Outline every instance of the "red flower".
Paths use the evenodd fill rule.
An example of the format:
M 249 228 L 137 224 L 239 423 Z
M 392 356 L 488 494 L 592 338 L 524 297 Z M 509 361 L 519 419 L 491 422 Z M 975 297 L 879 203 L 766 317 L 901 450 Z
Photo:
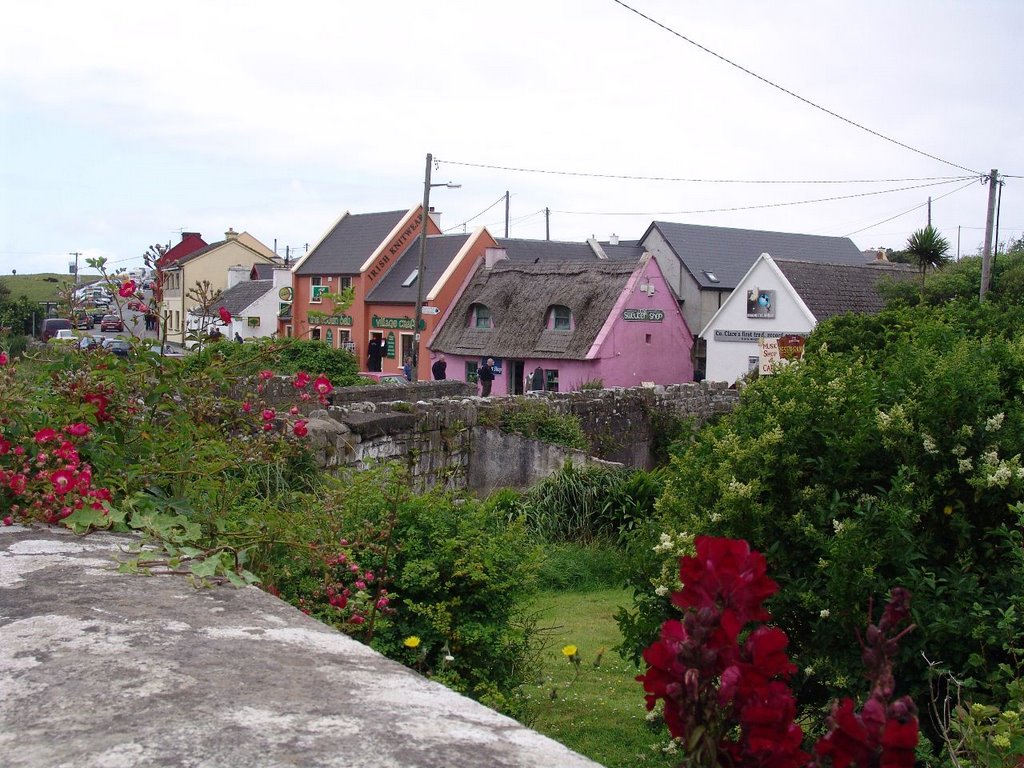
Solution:
M 299 420 L 294 423 L 293 430 L 294 434 L 299 437 L 305 437 L 308 433 L 307 422 L 304 420 Z
M 225 324 L 229 324 L 232 320 L 232 315 L 225 307 L 221 306 L 218 310 L 218 313 L 221 321 Z
M 74 436 L 79 437 L 87 436 L 91 432 L 91 428 L 86 423 L 74 423 L 65 428 L 65 431 Z
M 11 443 L 4 439 L 0 438 L 0 455 L 5 455 L 11 451 Z
M 243 412 L 247 413 L 251 412 L 252 408 L 252 403 L 245 401 L 241 407 Z
M 308 385 L 311 379 L 310 375 L 306 371 L 301 371 L 295 375 L 293 382 L 293 387 L 297 389 L 303 389 Z
M 123 298 L 128 298 L 134 295 L 136 288 L 136 283 L 132 280 L 128 280 L 119 287 L 119 295 Z
M 314 383 L 314 390 L 321 396 L 325 396 L 329 394 L 333 391 L 333 386 L 329 380 L 325 375 L 321 374 L 316 379 Z
M 695 539 L 696 557 L 683 557 L 680 562 L 680 579 L 684 586 L 681 592 L 673 594 L 672 603 L 681 608 L 721 608 L 721 627 L 725 634 L 725 644 L 734 643 L 742 627 L 750 621 L 767 621 L 771 616 L 760 604 L 778 590 L 778 584 L 766 576 L 766 562 L 764 556 L 752 550 L 746 541 L 702 536 Z
M 881 738 L 882 750 L 881 768 L 913 768 L 915 761 L 915 748 L 918 742 L 918 723 L 916 717 L 910 716 L 903 721 L 891 716 L 887 721 Z M 896 702 L 894 707 L 900 703 Z
M 274 373 L 269 370 L 263 370 L 259 372 L 259 378 L 265 381 L 270 379 L 274 377 Z
M 3 518 L 2 523 L 5 526 L 9 526 L 13 525 L 13 517 L 9 515 Z
M 57 438 L 57 432 L 51 428 L 43 428 L 36 432 L 33 439 L 39 444 L 42 444 Z
M 0 351 L 0 367 L 7 365 L 9 360 L 7 352 Z
M 8 483 L 9 488 L 16 494 L 20 494 L 25 490 L 27 479 L 25 475 L 18 473 L 11 478 Z
M 276 414 L 273 409 L 264 409 L 262 412 L 262 419 L 265 421 L 269 421 L 275 418 Z
M 96 416 L 99 421 L 108 421 L 112 418 L 107 414 L 106 409 L 109 404 L 108 398 L 103 394 L 96 392 L 91 392 L 83 396 L 83 401 L 96 406 Z
M 74 472 L 70 468 L 65 468 L 51 473 L 50 480 L 54 488 L 54 492 L 58 495 L 63 495 L 69 492 L 73 488 L 75 480 Z

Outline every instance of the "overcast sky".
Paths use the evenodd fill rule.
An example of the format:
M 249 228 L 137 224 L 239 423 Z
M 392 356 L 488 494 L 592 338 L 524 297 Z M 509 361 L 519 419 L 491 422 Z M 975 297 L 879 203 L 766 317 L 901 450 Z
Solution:
M 552 239 L 639 238 L 652 220 L 851 237 L 859 247 L 899 247 L 927 221 L 926 199 L 933 197 L 932 219 L 957 251 L 974 254 L 983 241 L 988 188 L 975 178 L 994 168 L 1007 175 L 1024 175 L 1023 4 L 1020 0 L 731 1 L 629 0 L 629 5 L 709 50 L 818 105 L 920 152 L 896 145 L 795 99 L 610 0 L 295 2 L 182 0 L 172 3 L 36 0 L 7 6 L 0 38 L 0 274 L 68 270 L 69 252 L 106 256 L 115 266 L 136 266 L 149 243 L 177 242 L 182 228 L 218 241 L 228 227 L 247 231 L 281 252 L 315 244 L 341 214 L 410 208 L 422 199 L 426 152 L 441 160 L 432 180 L 461 183 L 461 189 L 433 189 L 431 201 L 454 231 L 510 191 L 511 236 L 544 238 L 547 207 Z M 850 184 L 738 184 L 635 180 L 499 170 L 460 163 L 589 174 L 745 181 L 918 179 Z M 999 240 L 1024 234 L 1024 178 L 1004 180 Z M 504 201 L 468 223 L 504 235 Z M 835 197 L 846 199 L 795 205 L 780 204 Z

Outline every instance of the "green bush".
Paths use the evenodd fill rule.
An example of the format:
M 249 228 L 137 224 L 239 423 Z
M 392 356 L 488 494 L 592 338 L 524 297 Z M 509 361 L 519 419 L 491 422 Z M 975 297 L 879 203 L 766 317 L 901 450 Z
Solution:
M 620 547 L 604 542 L 585 544 L 566 542 L 547 544 L 542 547 L 543 555 L 538 576 L 539 588 L 554 591 L 585 591 L 622 586 L 628 567 L 628 560 Z
M 865 318 L 844 317 L 822 325 L 812 336 L 806 361 L 747 386 L 737 411 L 701 432 L 694 443 L 672 462 L 666 492 L 659 502 L 663 533 L 707 534 L 745 539 L 768 557 L 770 573 L 783 587 L 768 608 L 790 638 L 792 656 L 800 668 L 799 699 L 812 705 L 809 715 L 822 715 L 832 697 L 854 694 L 860 680 L 860 650 L 853 640 L 872 599 L 899 585 L 911 589 L 916 630 L 903 641 L 899 680 L 923 707 L 928 697 L 928 670 L 922 654 L 948 668 L 986 700 L 997 701 L 1005 692 L 1006 677 L 1017 673 L 1015 657 L 1004 649 L 1020 647 L 1024 631 L 1024 558 L 1018 501 L 1024 494 L 1024 405 L 1019 397 L 1024 381 L 1024 342 L 1013 333 L 1020 313 L 1017 307 L 955 303 L 943 308 L 914 307 Z M 670 608 L 651 586 L 657 567 L 638 572 L 636 609 L 621 621 L 635 659 Z
M 526 437 L 579 450 L 586 450 L 589 444 L 578 417 L 574 415 L 560 413 L 543 400 L 526 398 L 511 398 L 501 402 L 496 411 L 481 414 L 481 425 L 500 429 L 502 432 L 520 434 Z
M 347 351 L 334 349 L 321 342 L 293 338 L 252 340 L 242 344 L 226 340 L 209 345 L 186 359 L 185 370 L 189 372 L 204 370 L 214 364 L 228 369 L 234 376 L 252 377 L 262 370 L 271 370 L 278 374 L 289 375 L 304 371 L 314 376 L 325 374 L 336 387 L 352 386 L 365 383 L 358 375 L 358 363 L 353 355 Z

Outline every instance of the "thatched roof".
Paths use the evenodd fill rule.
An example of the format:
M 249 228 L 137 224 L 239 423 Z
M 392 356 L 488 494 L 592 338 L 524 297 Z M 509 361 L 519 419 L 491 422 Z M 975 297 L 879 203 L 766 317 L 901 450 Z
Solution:
M 491 355 L 504 358 L 527 358 L 584 359 L 639 261 L 612 260 L 591 262 L 520 263 L 503 260 L 490 269 L 481 265 L 458 300 L 431 346 L 433 350 L 448 354 L 474 356 Z M 545 325 L 548 312 L 553 305 L 567 306 L 572 313 L 573 331 L 546 330 Z M 471 327 L 473 304 L 482 304 L 490 308 L 493 327 L 488 330 Z

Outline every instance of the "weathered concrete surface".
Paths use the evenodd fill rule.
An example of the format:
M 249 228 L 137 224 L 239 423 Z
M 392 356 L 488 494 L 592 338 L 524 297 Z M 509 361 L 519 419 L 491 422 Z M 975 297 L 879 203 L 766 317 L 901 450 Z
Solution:
M 190 766 L 217 768 L 240 766 L 344 766 L 348 768 L 425 768 L 584 767 L 594 763 L 507 718 L 423 678 L 255 588 L 221 587 L 199 591 L 177 576 L 142 577 L 115 573 L 111 558 L 126 538 L 103 534 L 77 538 L 64 530 L 0 527 L 0 764 L 6 767 L 133 768 L 137 766 Z

